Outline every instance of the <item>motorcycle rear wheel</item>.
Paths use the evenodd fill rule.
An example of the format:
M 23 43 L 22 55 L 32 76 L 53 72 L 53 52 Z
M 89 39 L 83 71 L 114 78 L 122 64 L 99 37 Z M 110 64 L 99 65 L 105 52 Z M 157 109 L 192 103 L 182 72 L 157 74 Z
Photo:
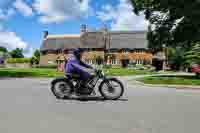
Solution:
M 54 95 L 54 97 L 55 95 L 57 99 L 66 99 L 70 97 L 72 93 L 72 89 L 71 85 L 67 82 L 63 80 L 58 80 L 52 84 L 51 89 L 51 90 Z

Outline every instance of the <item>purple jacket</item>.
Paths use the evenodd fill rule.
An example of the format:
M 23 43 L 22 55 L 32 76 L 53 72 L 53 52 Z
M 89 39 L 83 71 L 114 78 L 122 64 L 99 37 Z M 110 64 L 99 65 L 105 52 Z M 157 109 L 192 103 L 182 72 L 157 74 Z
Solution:
M 70 57 L 67 61 L 67 63 L 65 63 L 65 73 L 68 74 L 76 74 L 80 76 L 80 80 L 87 80 L 90 76 L 90 74 L 83 69 L 85 68 L 89 68 L 93 69 L 93 67 L 87 64 L 86 64 L 82 61 L 78 59 L 74 56 Z

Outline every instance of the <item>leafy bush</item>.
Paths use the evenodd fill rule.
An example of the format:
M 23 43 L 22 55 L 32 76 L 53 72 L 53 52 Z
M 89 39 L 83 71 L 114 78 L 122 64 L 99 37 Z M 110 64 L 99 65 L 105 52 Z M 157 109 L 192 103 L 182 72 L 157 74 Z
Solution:
M 23 49 L 17 48 L 15 49 L 10 52 L 10 54 L 12 58 L 24 58 L 23 51 Z
M 188 64 L 189 64 L 189 66 L 193 64 L 193 63 L 198 64 L 200 64 L 200 42 L 195 44 L 194 45 L 190 50 L 185 53 L 185 59 L 186 59 L 185 63 Z
M 112 68 L 112 65 L 104 65 L 103 68 L 107 69 Z
M 16 63 L 30 63 L 31 59 L 29 58 L 9 58 L 8 60 L 7 58 L 7 63 L 13 64 Z
M 52 65 L 54 64 L 50 65 L 38 65 L 34 67 L 36 68 L 40 68 L 47 69 L 45 68 L 52 69 L 56 69 L 57 67 L 57 65 Z

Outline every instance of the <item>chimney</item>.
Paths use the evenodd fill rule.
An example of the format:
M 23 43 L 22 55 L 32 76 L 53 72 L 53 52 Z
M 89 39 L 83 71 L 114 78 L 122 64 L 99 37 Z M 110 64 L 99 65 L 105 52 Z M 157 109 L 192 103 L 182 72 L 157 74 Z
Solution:
M 107 25 L 105 24 L 103 24 L 103 27 L 99 30 L 105 33 L 105 35 L 108 31 Z
M 48 31 L 44 31 L 43 34 L 43 38 L 45 39 L 48 35 L 49 34 Z
M 84 24 L 82 24 L 80 30 L 81 35 L 82 34 L 86 32 L 87 32 L 87 26 Z

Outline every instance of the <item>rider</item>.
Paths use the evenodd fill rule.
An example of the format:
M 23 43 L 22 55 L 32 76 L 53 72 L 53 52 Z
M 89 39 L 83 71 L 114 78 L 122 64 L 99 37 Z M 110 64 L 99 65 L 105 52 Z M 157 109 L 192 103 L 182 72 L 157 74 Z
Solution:
M 73 50 L 73 56 L 68 59 L 66 64 L 65 65 L 65 73 L 69 75 L 76 74 L 74 75 L 78 75 L 79 79 L 79 80 L 83 81 L 82 84 L 83 85 L 90 79 L 96 70 L 91 66 L 85 63 L 81 60 L 83 52 L 83 49 L 79 48 L 77 48 Z

